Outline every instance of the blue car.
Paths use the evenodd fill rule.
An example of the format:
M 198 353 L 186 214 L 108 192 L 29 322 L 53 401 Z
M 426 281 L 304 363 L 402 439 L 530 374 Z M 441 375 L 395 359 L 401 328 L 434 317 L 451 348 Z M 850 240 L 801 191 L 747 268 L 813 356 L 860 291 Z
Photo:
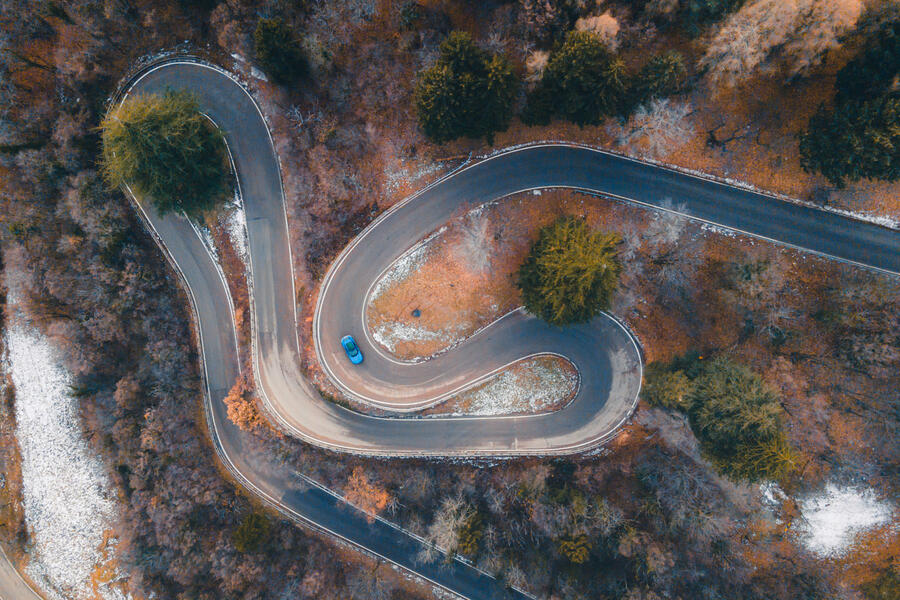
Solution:
M 346 335 L 341 340 L 341 344 L 352 364 L 361 364 L 363 361 L 363 355 L 357 344 L 352 336 Z

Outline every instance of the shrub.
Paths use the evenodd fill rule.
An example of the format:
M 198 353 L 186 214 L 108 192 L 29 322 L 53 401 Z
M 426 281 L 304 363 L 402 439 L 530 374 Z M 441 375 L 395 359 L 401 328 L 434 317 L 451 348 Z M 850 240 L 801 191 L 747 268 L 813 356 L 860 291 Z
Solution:
M 483 520 L 479 512 L 473 511 L 471 515 L 460 528 L 458 532 L 458 541 L 457 552 L 467 557 L 473 557 L 477 555 L 480 547 L 480 543 L 483 536 L 484 528 Z
M 633 82 L 631 96 L 634 105 L 642 104 L 651 100 L 676 94 L 684 90 L 686 79 L 686 70 L 682 55 L 676 51 L 670 51 L 653 56 L 642 68 L 635 77 Z
M 260 551 L 264 546 L 270 531 L 270 523 L 268 519 L 264 514 L 253 512 L 246 515 L 233 533 L 233 541 L 236 549 L 241 552 L 246 553 L 251 553 Z
M 469 34 L 462 32 L 452 32 L 441 45 L 439 58 L 435 65 L 422 73 L 417 84 L 415 94 L 419 123 L 427 137 L 439 143 L 463 137 L 484 137 L 492 144 L 494 132 L 505 130 L 508 126 L 518 89 L 519 82 L 507 60 L 499 55 L 491 56 L 476 46 Z
M 608 307 L 617 284 L 621 268 L 617 255 L 617 248 L 622 240 L 617 234 L 593 231 L 583 219 L 564 218 L 540 230 L 539 237 L 518 272 L 518 286 L 522 292 L 525 309 L 555 326 L 587 321 Z
M 530 94 L 523 118 L 527 123 L 546 124 L 555 113 L 581 126 L 600 123 L 605 117 L 623 112 L 628 105 L 626 91 L 628 76 L 624 65 L 595 34 L 585 31 L 573 31 L 568 34 L 562 47 L 551 54 L 542 79 L 534 91 Z
M 254 33 L 254 51 L 257 59 L 264 72 L 271 77 L 277 83 L 284 85 L 290 85 L 307 76 L 309 72 L 309 66 L 305 53 L 290 27 L 280 18 L 260 19 Z
M 558 543 L 559 550 L 562 555 L 572 563 L 577 564 L 583 564 L 590 558 L 591 543 L 588 537 L 584 534 L 579 534 L 560 539 Z
M 688 411 L 691 407 L 691 393 L 693 387 L 691 381 L 683 371 L 679 370 L 672 371 L 657 363 L 651 363 L 645 371 L 641 397 L 651 405 L 674 410 Z
M 223 135 L 200 112 L 196 99 L 189 92 L 168 90 L 163 95 L 133 95 L 107 115 L 101 123 L 103 170 L 108 183 L 114 187 L 129 186 L 137 193 L 152 200 L 161 214 L 178 210 L 195 216 L 217 207 L 230 189 L 230 174 Z

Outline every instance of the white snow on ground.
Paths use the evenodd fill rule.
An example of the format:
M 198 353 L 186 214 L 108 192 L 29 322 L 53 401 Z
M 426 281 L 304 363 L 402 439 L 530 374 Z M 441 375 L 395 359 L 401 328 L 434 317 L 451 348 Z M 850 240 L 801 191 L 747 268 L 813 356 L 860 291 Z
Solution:
M 250 69 L 251 76 L 259 80 L 264 81 L 268 81 L 267 75 L 260 70 L 253 66 L 251 66 Z
M 533 358 L 521 361 L 513 368 L 504 370 L 494 375 L 481 385 L 458 396 L 455 402 L 459 405 L 466 407 L 464 412 L 453 413 L 456 415 L 491 416 L 525 413 L 532 414 L 546 410 L 568 396 L 578 388 L 578 374 Z
M 821 493 L 800 500 L 799 504 L 802 517 L 796 531 L 801 542 L 807 549 L 821 556 L 830 556 L 839 555 L 849 547 L 857 533 L 869 528 L 887 523 L 891 518 L 894 507 L 887 502 L 878 500 L 872 490 L 854 487 L 841 487 L 829 482 Z
M 34 543 L 27 571 L 45 590 L 49 598 L 93 598 L 89 585 L 92 570 L 103 560 L 104 533 L 116 516 L 114 495 L 101 463 L 91 452 L 82 434 L 77 400 L 69 393 L 70 376 L 61 366 L 54 349 L 47 339 L 25 324 L 16 323 L 7 332 L 10 371 L 16 390 L 16 435 L 21 448 L 25 520 Z M 108 599 L 124 597 L 117 590 L 101 589 L 101 596 Z
M 401 167 L 397 169 L 385 169 L 386 192 L 392 193 L 400 189 L 403 184 L 408 183 L 414 183 L 421 179 L 442 169 L 444 167 L 439 163 L 423 163 L 418 165 L 414 165 L 407 167 Z
M 433 331 L 419 326 L 395 322 L 391 322 L 376 327 L 372 332 L 372 336 L 378 343 L 391 352 L 395 352 L 397 343 L 409 341 L 421 341 L 440 340 L 448 344 L 456 343 L 460 338 L 459 333 L 443 330 Z
M 247 239 L 246 217 L 242 204 L 238 201 L 229 210 L 226 221 L 226 229 L 233 247 L 245 265 L 249 265 L 249 255 Z

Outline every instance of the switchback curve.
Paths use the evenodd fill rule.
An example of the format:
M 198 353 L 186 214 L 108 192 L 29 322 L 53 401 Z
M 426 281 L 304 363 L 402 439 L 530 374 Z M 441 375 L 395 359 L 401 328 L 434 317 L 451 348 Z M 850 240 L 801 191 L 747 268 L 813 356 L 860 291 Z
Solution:
M 662 210 L 674 210 L 686 216 L 815 253 L 892 273 L 900 272 L 900 235 L 895 231 L 833 213 L 591 149 L 562 144 L 538 145 L 507 152 L 477 163 L 433 185 L 382 215 L 340 255 L 326 277 L 315 314 L 314 331 L 318 355 L 329 376 L 349 393 L 375 403 L 417 403 L 458 387 L 495 363 L 509 362 L 519 353 L 557 348 L 578 366 L 584 379 L 579 398 L 562 411 L 536 417 L 414 419 L 378 418 L 361 415 L 324 401 L 301 373 L 296 333 L 295 295 L 279 165 L 263 116 L 247 92 L 223 71 L 193 60 L 175 60 L 149 68 L 131 82 L 130 92 L 157 92 L 169 87 L 190 89 L 226 136 L 245 203 L 250 249 L 256 380 L 266 403 L 280 424 L 308 442 L 333 450 L 384 456 L 500 456 L 574 453 L 592 448 L 612 435 L 633 409 L 640 386 L 641 360 L 634 338 L 609 315 L 572 328 L 551 328 L 519 312 L 495 325 L 490 331 L 423 365 L 378 364 L 369 351 L 365 370 L 350 370 L 335 347 L 341 333 L 355 332 L 361 342 L 366 338 L 360 308 L 370 281 L 408 246 L 445 220 L 460 203 L 480 204 L 519 191 L 549 187 L 569 187 L 602 194 Z M 298 517 L 340 534 L 354 518 L 336 518 L 337 508 L 322 509 L 313 517 L 292 477 L 260 470 L 257 457 L 247 457 L 238 435 L 227 421 L 221 401 L 239 373 L 230 297 L 215 262 L 188 221 L 175 215 L 161 217 L 141 201 L 143 216 L 188 288 L 200 341 L 214 441 L 228 464 L 250 488 Z M 469 597 L 493 597 L 497 588 L 454 562 L 448 588 Z M 369 549 L 393 535 L 385 528 L 366 541 L 357 515 L 348 539 Z M 435 581 L 449 577 L 409 565 L 409 555 L 393 556 L 385 549 L 387 558 Z

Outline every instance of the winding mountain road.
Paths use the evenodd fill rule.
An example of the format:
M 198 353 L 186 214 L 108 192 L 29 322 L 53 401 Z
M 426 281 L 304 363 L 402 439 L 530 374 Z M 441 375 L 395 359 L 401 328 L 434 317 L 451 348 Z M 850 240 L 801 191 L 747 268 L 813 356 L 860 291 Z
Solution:
M 279 165 L 264 118 L 249 94 L 223 71 L 193 60 L 176 59 L 150 67 L 131 80 L 127 93 L 155 93 L 171 86 L 195 92 L 204 111 L 222 128 L 232 156 L 246 211 L 252 284 L 254 367 L 258 387 L 273 418 L 301 439 L 327 449 L 379 456 L 495 456 L 567 454 L 591 449 L 615 433 L 635 408 L 643 365 L 636 340 L 619 322 L 606 314 L 578 327 L 554 328 L 516 311 L 472 339 L 432 360 L 414 364 L 394 360 L 373 348 L 362 314 L 371 284 L 410 246 L 441 224 L 464 203 L 475 205 L 520 191 L 548 187 L 578 188 L 682 214 L 809 251 L 893 273 L 900 272 L 900 234 L 886 228 L 591 149 L 558 144 L 539 145 L 511 151 L 474 164 L 434 184 L 379 217 L 341 253 L 324 280 L 313 323 L 317 354 L 329 378 L 348 394 L 375 405 L 402 411 L 426 405 L 525 355 L 552 351 L 568 357 L 579 370 L 582 384 L 574 401 L 561 411 L 541 416 L 431 419 L 379 418 L 362 415 L 325 401 L 301 373 L 291 256 Z M 137 199 L 148 226 L 185 283 L 194 311 L 207 389 L 207 412 L 214 443 L 225 464 L 240 481 L 293 518 L 337 535 L 467 598 L 497 598 L 518 594 L 458 560 L 445 567 L 414 564 L 420 542 L 380 519 L 371 523 L 332 494 L 268 457 L 258 455 L 226 417 L 223 399 L 240 372 L 231 300 L 219 269 L 190 223 L 178 215 L 159 216 L 149 203 Z M 338 344 L 340 336 L 353 333 L 367 357 L 362 367 L 351 367 Z

